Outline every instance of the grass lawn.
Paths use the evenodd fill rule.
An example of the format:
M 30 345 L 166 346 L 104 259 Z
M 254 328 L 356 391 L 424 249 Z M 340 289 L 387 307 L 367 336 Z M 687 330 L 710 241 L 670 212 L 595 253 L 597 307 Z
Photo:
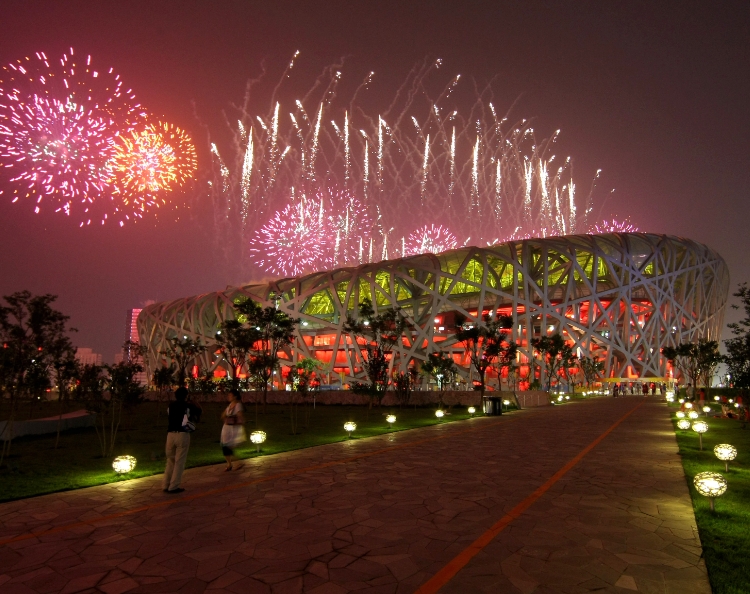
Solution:
M 137 465 L 134 471 L 122 477 L 115 474 L 111 467 L 112 457 L 102 458 L 94 429 L 68 431 L 62 434 L 59 448 L 54 449 L 55 436 L 24 437 L 13 441 L 11 455 L 0 470 L 0 502 L 59 491 L 85 487 L 162 473 L 164 469 L 164 448 L 166 436 L 166 421 L 164 412 L 157 422 L 155 402 L 147 402 L 139 405 L 125 416 L 118 435 L 114 455 L 130 454 L 136 457 Z M 465 406 L 454 408 L 440 422 L 434 415 L 435 408 L 374 408 L 370 411 L 360 406 L 325 406 L 298 408 L 298 433 L 292 436 L 289 407 L 268 405 L 266 414 L 259 413 L 257 428 L 266 431 L 268 438 L 260 454 L 256 454 L 254 445 L 249 442 L 237 449 L 236 454 L 242 458 L 264 455 L 346 440 L 347 435 L 343 428 L 344 421 L 355 421 L 357 426 L 353 439 L 447 422 L 464 420 L 470 417 Z M 187 468 L 223 462 L 219 441 L 221 426 L 220 414 L 226 404 L 210 403 L 203 405 L 204 413 L 200 424 L 192 435 Z M 247 434 L 256 429 L 254 404 L 245 404 Z M 53 416 L 56 411 L 53 403 L 45 403 L 34 417 Z M 384 416 L 391 413 L 397 415 L 397 421 L 390 430 Z M 305 417 L 309 412 L 309 423 L 306 428 Z
M 703 435 L 703 451 L 699 451 L 699 437 L 693 430 L 682 431 L 677 428 L 675 417 L 674 424 L 683 465 L 688 481 L 713 594 L 747 594 L 750 589 L 750 427 L 743 429 L 739 421 L 701 416 L 709 424 L 709 431 Z M 728 480 L 728 489 L 723 496 L 715 500 L 715 514 L 710 511 L 708 500 L 700 495 L 693 486 L 693 476 L 704 471 L 720 472 Z M 735 446 L 738 451 L 737 459 L 730 463 L 728 474 L 724 469 L 724 463 L 715 458 L 713 447 L 720 443 L 727 443 Z

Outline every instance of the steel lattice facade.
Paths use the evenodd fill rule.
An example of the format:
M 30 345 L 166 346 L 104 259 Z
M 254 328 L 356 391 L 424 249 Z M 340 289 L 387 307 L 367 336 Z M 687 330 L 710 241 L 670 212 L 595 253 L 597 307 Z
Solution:
M 166 341 L 175 336 L 187 336 L 212 345 L 220 323 L 233 315 L 233 303 L 246 297 L 266 305 L 276 304 L 282 311 L 301 320 L 294 345 L 285 355 L 291 362 L 307 356 L 321 360 L 327 372 L 344 375 L 344 382 L 363 377 L 359 344 L 342 330 L 347 314 L 356 315 L 357 304 L 367 297 L 377 308 L 400 307 L 411 325 L 390 361 L 394 371 L 425 359 L 432 350 L 452 352 L 465 378 L 471 377 L 461 344 L 456 344 L 451 327 L 456 312 L 476 322 L 483 314 L 495 312 L 513 315 L 512 337 L 519 345 L 521 375 L 528 374 L 529 339 L 559 331 L 583 355 L 597 354 L 606 364 L 606 377 L 665 376 L 666 364 L 660 349 L 700 338 L 719 340 L 729 288 L 728 268 L 720 255 L 700 243 L 671 236 L 642 233 L 622 233 L 601 235 L 582 235 L 513 241 L 488 247 L 466 247 L 435 255 L 429 254 L 360 265 L 262 284 L 248 285 L 210 294 L 150 305 L 141 312 L 138 321 L 141 343 L 148 346 L 147 366 L 152 371 L 163 359 Z M 226 366 L 209 349 L 200 363 L 203 370 Z

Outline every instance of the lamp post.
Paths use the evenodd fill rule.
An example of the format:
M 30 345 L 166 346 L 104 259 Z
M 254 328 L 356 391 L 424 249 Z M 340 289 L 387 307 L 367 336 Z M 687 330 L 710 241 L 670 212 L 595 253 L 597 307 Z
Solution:
M 439 409 L 435 411 L 435 415 L 438 419 L 442 419 L 443 418 L 445 413 L 444 412 L 442 409 Z
M 692 424 L 692 430 L 699 434 L 700 447 L 701 452 L 702 450 L 702 437 L 703 433 L 707 432 L 708 428 L 708 424 L 704 421 L 697 421 Z
M 714 499 L 724 494 L 727 489 L 727 481 L 721 474 L 712 472 L 701 472 L 694 477 L 694 485 L 696 489 L 701 495 L 709 498 L 711 512 L 715 511 L 714 506 Z
M 718 459 L 725 462 L 725 471 L 728 472 L 728 462 L 734 460 L 737 455 L 737 449 L 733 446 L 729 444 L 719 444 L 714 447 L 714 453 Z
M 387 421 L 389 425 L 389 429 L 391 428 L 392 424 L 394 424 L 396 421 L 396 416 L 391 414 L 386 416 L 386 421 Z
M 468 413 L 473 417 L 476 411 L 475 407 L 471 406 L 469 407 L 468 408 Z

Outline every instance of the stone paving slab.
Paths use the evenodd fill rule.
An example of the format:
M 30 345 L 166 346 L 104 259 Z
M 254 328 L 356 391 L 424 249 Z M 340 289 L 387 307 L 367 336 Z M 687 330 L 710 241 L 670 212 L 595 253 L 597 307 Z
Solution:
M 412 592 L 643 399 L 637 397 L 588 401 L 520 412 L 497 419 L 481 418 L 249 460 L 240 472 L 224 473 L 222 466 L 191 469 L 184 474 L 185 494 L 175 496 L 161 493 L 159 476 L 0 504 L 0 540 L 35 531 L 51 532 L 0 546 L 0 590 L 4 594 L 35 592 L 210 592 L 265 593 Z M 710 593 L 692 508 L 667 409 L 650 398 L 520 517 L 516 519 L 444 587 L 442 592 L 609 592 Z

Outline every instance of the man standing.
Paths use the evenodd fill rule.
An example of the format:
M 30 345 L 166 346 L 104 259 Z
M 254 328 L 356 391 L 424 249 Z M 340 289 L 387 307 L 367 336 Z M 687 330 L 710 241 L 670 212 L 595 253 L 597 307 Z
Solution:
M 180 485 L 190 444 L 190 427 L 186 425 L 186 421 L 194 421 L 199 416 L 199 408 L 194 404 L 187 402 L 188 390 L 184 387 L 180 387 L 175 392 L 176 401 L 170 404 L 168 408 L 168 431 L 165 451 L 167 459 L 163 482 L 163 491 L 170 493 L 179 493 L 185 491 Z

